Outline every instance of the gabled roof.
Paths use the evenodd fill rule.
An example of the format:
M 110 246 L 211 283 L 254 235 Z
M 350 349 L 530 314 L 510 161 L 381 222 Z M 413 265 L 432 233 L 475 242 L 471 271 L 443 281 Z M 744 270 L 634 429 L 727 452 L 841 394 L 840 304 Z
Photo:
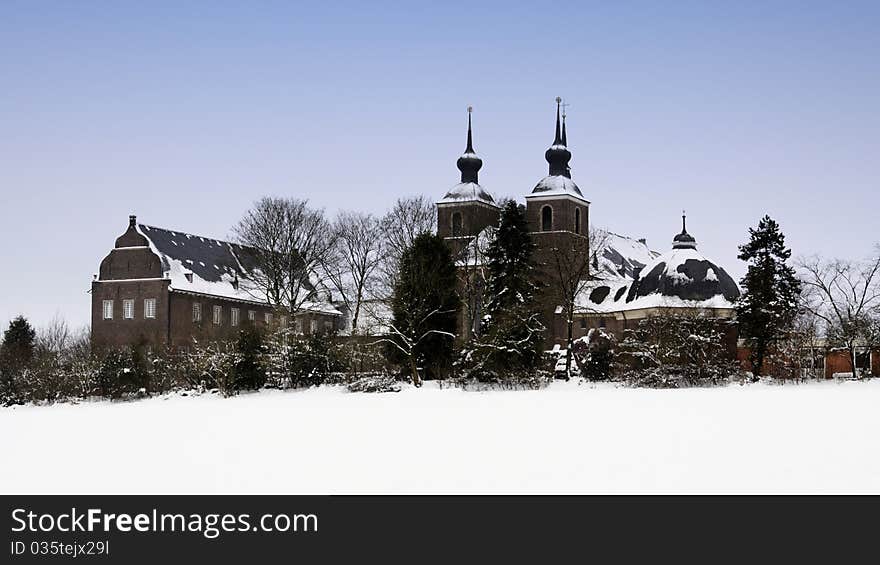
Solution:
M 160 257 L 164 278 L 170 279 L 170 290 L 207 295 L 265 305 L 268 301 L 265 294 L 254 286 L 250 274 L 258 270 L 252 249 L 230 242 L 137 223 L 137 232 L 145 237 L 151 250 Z M 332 315 L 340 315 L 339 311 L 326 301 L 309 301 L 302 304 L 302 309 Z M 314 285 L 309 285 L 308 292 L 314 291 Z

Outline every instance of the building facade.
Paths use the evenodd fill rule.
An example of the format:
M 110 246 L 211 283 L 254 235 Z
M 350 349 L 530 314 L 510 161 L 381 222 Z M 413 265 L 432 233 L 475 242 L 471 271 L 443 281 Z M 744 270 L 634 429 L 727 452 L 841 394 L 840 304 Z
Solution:
M 136 223 L 136 216 L 130 216 L 127 230 L 117 239 L 114 247 L 101 263 L 99 272 L 92 282 L 91 332 L 93 345 L 98 348 L 138 346 L 182 348 L 190 346 L 193 342 L 233 338 L 247 324 L 263 328 L 291 325 L 296 333 L 305 334 L 336 331 L 341 313 L 328 302 L 317 296 L 306 302 L 301 310 L 291 317 L 273 308 L 250 281 L 253 270 L 257 268 L 248 250 L 237 244 Z

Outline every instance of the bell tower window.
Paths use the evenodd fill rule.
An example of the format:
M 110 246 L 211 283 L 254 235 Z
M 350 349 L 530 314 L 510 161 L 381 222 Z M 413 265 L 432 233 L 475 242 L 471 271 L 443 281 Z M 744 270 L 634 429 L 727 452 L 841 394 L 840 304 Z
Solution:
M 460 212 L 454 212 L 452 215 L 452 236 L 457 237 L 462 235 L 462 216 Z
M 580 234 L 581 232 L 581 213 L 580 208 L 576 208 L 575 211 L 575 221 L 574 225 L 575 229 L 574 228 L 575 233 Z
M 553 212 L 552 207 L 548 205 L 543 207 L 541 211 L 541 231 L 551 231 L 553 224 Z

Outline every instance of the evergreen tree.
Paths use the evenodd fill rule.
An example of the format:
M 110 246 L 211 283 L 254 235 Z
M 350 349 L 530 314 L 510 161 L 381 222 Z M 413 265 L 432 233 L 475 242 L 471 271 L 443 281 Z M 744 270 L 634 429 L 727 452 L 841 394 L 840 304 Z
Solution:
M 748 262 L 748 270 L 741 282 L 744 292 L 737 305 L 737 316 L 741 337 L 745 338 L 751 350 L 750 359 L 753 375 L 757 378 L 774 343 L 790 331 L 797 313 L 801 286 L 793 268 L 787 264 L 792 251 L 785 247 L 785 239 L 776 222 L 768 216 L 763 217 L 756 228 L 749 228 L 750 241 L 739 247 L 739 259 Z
M 264 340 L 262 332 L 253 324 L 248 324 L 240 333 L 236 345 L 238 356 L 235 362 L 234 369 L 237 388 L 254 389 L 260 389 L 266 382 L 266 371 L 261 361 L 264 348 Z
M 540 321 L 538 313 L 532 309 L 534 292 L 532 256 L 535 246 L 530 235 L 524 209 L 514 201 L 508 201 L 503 207 L 498 229 L 487 251 L 488 269 L 487 293 L 488 299 L 479 337 L 475 338 L 466 352 L 465 366 L 470 368 L 470 372 L 478 377 L 503 378 L 517 374 L 533 372 L 541 358 L 544 328 Z
M 20 378 L 21 374 L 33 361 L 35 348 L 36 332 L 27 320 L 22 316 L 17 316 L 9 325 L 4 334 L 3 340 L 0 346 L 0 401 L 7 403 L 19 401 L 17 392 L 16 379 Z
M 438 377 L 449 366 L 453 350 L 458 300 L 456 289 L 456 268 L 449 249 L 442 238 L 427 232 L 416 237 L 412 245 L 402 255 L 392 301 L 392 313 L 393 319 L 388 351 L 392 360 L 408 366 L 414 384 L 419 385 L 421 381 L 418 371 L 419 364 L 425 367 L 431 376 Z

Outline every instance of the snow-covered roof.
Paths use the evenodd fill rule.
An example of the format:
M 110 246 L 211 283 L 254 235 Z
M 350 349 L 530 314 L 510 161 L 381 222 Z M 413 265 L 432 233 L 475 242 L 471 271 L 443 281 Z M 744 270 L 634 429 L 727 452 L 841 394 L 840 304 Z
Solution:
M 547 196 L 566 195 L 573 196 L 580 199 L 584 199 L 583 195 L 574 181 L 569 177 L 562 175 L 548 175 L 539 181 L 529 196 Z
M 473 182 L 463 182 L 456 185 L 440 200 L 436 203 L 441 204 L 459 203 L 476 201 L 485 203 L 496 207 L 494 199 L 480 184 Z
M 230 242 L 137 223 L 136 231 L 146 239 L 151 250 L 160 258 L 164 277 L 170 280 L 169 290 L 173 291 L 194 293 L 260 304 L 268 304 L 267 296 L 253 284 L 250 273 L 258 270 L 253 258 L 254 254 L 248 252 L 248 248 Z M 302 302 L 302 310 L 333 315 L 342 315 L 329 302 L 318 300 Z M 314 287 L 305 290 L 311 292 Z
M 608 254 L 602 254 L 604 263 L 597 272 L 598 279 L 590 282 L 576 299 L 577 309 L 583 313 L 607 313 L 642 309 L 665 308 L 732 309 L 740 294 L 738 286 L 725 270 L 707 259 L 694 248 L 678 248 L 661 255 L 656 255 L 642 267 L 630 272 L 626 269 L 613 269 L 615 263 L 608 260 Z

